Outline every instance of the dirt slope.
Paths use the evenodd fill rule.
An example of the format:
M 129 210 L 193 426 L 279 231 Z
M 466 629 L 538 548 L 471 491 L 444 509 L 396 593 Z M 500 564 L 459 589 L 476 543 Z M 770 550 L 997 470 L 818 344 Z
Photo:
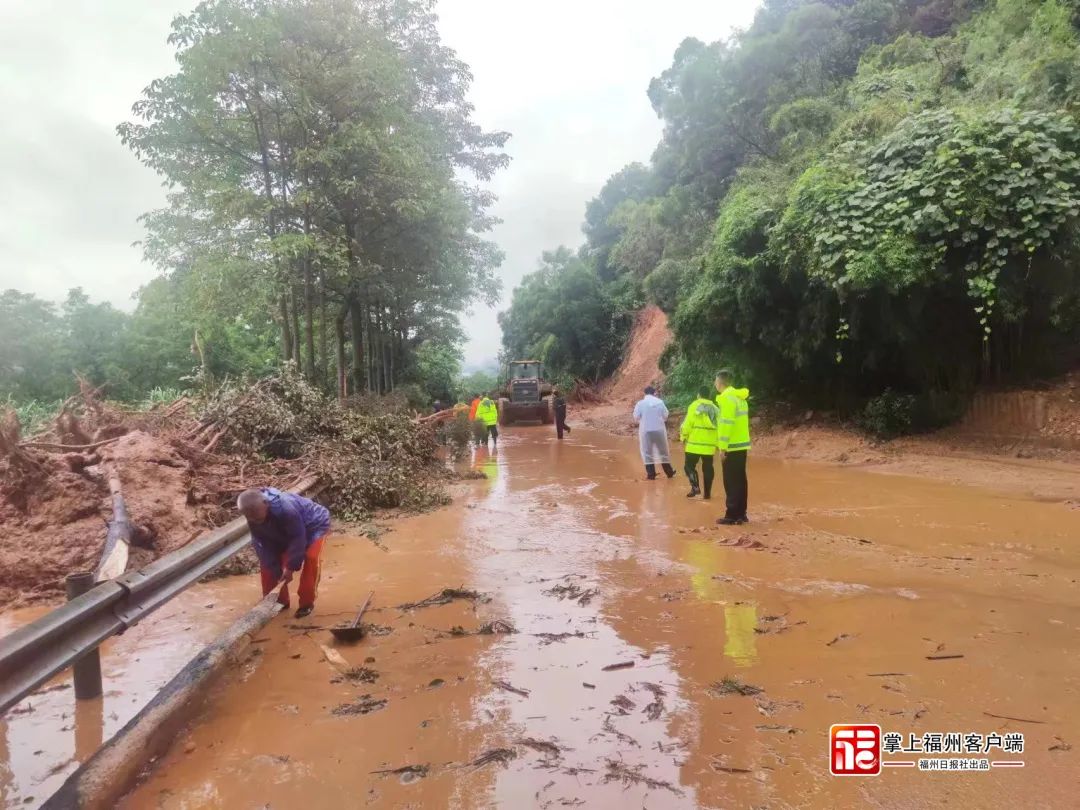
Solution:
M 663 382 L 664 375 L 659 366 L 660 357 L 672 338 L 667 315 L 655 305 L 650 305 L 638 312 L 623 361 L 613 377 L 602 388 L 603 397 L 610 403 L 632 403 L 640 399 L 644 388 L 649 385 L 657 385 Z

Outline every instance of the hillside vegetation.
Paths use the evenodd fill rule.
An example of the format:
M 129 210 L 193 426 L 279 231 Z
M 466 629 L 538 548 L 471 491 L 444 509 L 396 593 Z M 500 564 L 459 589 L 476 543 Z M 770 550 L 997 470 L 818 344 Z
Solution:
M 648 165 L 630 164 L 612 177 L 586 209 L 583 247 L 545 254 L 543 268 L 524 281 L 502 319 L 508 352 L 538 354 L 564 373 L 596 377 L 611 372 L 627 334 L 628 310 L 652 300 L 671 315 L 675 339 L 666 359 L 670 389 L 691 389 L 721 364 L 735 366 L 757 392 L 850 411 L 885 392 L 885 403 L 915 409 L 916 427 L 951 419 L 977 384 L 1015 381 L 1059 371 L 1075 360 L 1078 331 L 1077 223 L 1080 216 L 1080 128 L 1076 116 L 1079 53 L 1076 3 L 1061 0 L 766 0 L 748 31 L 712 45 L 688 38 L 647 92 L 666 129 Z

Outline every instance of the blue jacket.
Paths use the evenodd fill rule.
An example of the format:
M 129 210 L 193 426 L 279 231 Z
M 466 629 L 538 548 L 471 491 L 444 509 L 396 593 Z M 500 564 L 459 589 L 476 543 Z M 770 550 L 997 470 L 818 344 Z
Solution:
M 280 575 L 283 554 L 288 570 L 297 571 L 302 567 L 308 547 L 330 530 L 330 515 L 326 508 L 304 497 L 272 488 L 261 488 L 269 506 L 269 511 L 266 521 L 257 525 L 249 523 L 253 546 L 261 566 Z

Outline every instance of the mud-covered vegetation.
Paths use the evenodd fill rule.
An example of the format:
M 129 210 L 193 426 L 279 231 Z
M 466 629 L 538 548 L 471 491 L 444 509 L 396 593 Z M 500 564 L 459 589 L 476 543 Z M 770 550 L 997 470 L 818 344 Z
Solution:
M 133 529 L 130 569 L 179 548 L 206 530 L 236 518 L 235 496 L 247 487 L 311 485 L 337 519 L 358 520 L 383 507 L 421 510 L 448 502 L 443 486 L 448 474 L 437 448 L 436 425 L 419 421 L 388 398 L 345 404 L 317 389 L 289 365 L 280 373 L 262 379 L 230 382 L 143 411 L 100 399 L 100 391 L 84 381 L 80 395 L 69 398 L 36 435 L 26 436 L 11 408 L 0 413 L 0 606 L 54 598 L 62 592 L 65 574 L 95 568 L 104 546 L 110 509 L 109 475 L 119 479 Z
M 503 322 L 508 350 L 529 351 L 574 374 L 610 369 L 627 334 L 628 320 L 616 317 L 626 303 L 648 299 L 671 313 L 675 342 L 665 361 L 673 394 L 690 392 L 722 364 L 736 367 L 760 398 L 772 394 L 804 406 L 838 408 L 853 414 L 888 390 L 862 417 L 885 433 L 936 425 L 957 416 L 975 385 L 1023 380 L 1061 371 L 1075 361 L 1080 322 L 1080 281 L 1076 251 L 1080 208 L 1080 129 L 1075 114 L 1080 43 L 1075 2 L 1063 0 L 766 0 L 748 31 L 712 45 L 688 38 L 647 92 L 666 129 L 649 165 L 633 164 L 614 175 L 586 210 L 582 250 L 547 254 L 542 269 L 525 280 Z M 587 323 L 566 319 L 584 309 Z

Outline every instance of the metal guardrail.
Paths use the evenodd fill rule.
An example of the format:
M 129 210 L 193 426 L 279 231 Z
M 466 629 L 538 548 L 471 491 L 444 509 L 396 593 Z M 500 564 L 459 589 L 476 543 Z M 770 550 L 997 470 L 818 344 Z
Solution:
M 203 536 L 141 569 L 99 584 L 87 592 L 0 640 L 0 715 L 50 678 L 96 648 L 108 638 L 126 630 L 241 551 L 250 541 L 246 520 L 238 519 Z M 316 478 L 311 478 L 300 483 L 293 491 L 303 492 L 315 486 Z

